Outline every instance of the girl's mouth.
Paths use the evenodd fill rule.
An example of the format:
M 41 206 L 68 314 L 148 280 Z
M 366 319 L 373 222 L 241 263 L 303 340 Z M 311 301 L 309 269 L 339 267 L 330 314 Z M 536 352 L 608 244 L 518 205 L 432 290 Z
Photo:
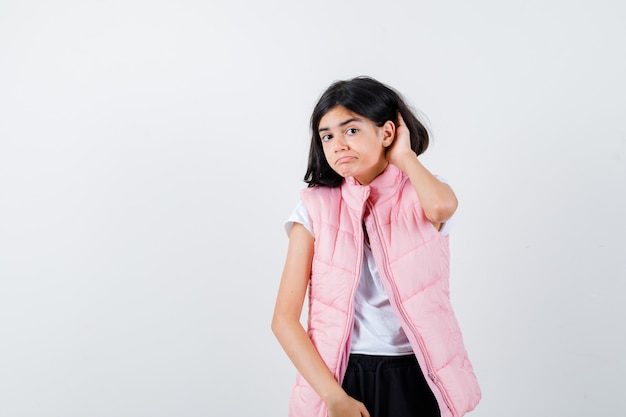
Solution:
M 352 156 L 345 156 L 336 160 L 336 165 L 339 165 L 350 161 L 356 158 Z

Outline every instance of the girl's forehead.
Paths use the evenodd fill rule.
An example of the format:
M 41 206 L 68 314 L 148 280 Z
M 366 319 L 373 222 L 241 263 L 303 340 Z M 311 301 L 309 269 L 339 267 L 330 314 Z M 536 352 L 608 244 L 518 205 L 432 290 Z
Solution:
M 332 108 L 322 116 L 320 120 L 319 127 L 320 129 L 325 128 L 333 128 L 349 120 L 364 121 L 368 120 L 365 117 L 348 109 L 343 106 L 339 105 Z

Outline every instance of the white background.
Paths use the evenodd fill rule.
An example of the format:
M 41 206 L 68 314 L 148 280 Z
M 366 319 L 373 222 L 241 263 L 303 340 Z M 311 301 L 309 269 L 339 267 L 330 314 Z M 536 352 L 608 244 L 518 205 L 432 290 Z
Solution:
M 282 224 L 297 202 L 308 151 L 308 118 L 317 98 L 332 81 L 367 74 L 394 87 L 427 116 L 434 141 L 421 161 L 451 184 L 461 201 L 452 237 L 452 298 L 484 396 L 473 416 L 624 416 L 626 249 L 626 127 L 626 7 L 622 1 L 533 0 L 497 1 L 224 1 L 0 1 L 0 6 L 0 415 L 4 417 L 217 416 L 284 416 L 295 371 L 270 331 L 270 321 L 287 242 Z

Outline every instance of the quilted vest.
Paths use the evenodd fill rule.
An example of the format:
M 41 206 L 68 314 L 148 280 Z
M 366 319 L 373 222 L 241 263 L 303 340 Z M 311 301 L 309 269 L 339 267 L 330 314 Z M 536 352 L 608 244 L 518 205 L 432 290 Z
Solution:
M 451 305 L 449 295 L 449 252 L 448 237 L 440 234 L 425 217 L 415 191 L 407 176 L 390 163 L 387 168 L 367 186 L 362 186 L 353 178 L 346 178 L 340 188 L 314 187 L 303 190 L 301 196 L 310 216 L 315 242 L 309 291 L 308 334 L 320 355 L 337 380 L 341 383 L 346 369 L 354 320 L 354 297 L 359 278 L 366 229 L 373 255 L 385 289 L 409 340 L 426 379 L 438 402 L 442 417 L 459 417 L 472 410 L 480 400 L 481 392 L 462 340 L 462 335 Z M 292 392 L 289 410 L 290 417 L 327 417 L 325 403 L 299 373 Z

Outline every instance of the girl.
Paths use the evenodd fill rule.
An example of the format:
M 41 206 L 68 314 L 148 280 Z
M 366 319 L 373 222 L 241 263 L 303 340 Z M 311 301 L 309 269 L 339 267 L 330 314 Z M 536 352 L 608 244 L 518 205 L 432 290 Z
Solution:
M 449 259 L 447 223 L 457 208 L 457 200 L 451 188 L 428 171 L 416 158 L 428 147 L 428 133 L 395 90 L 371 78 L 358 77 L 332 84 L 320 97 L 311 117 L 312 138 L 305 181 L 309 186 L 301 193 L 301 201 L 287 223 L 289 246 L 272 322 L 272 330 L 298 371 L 289 409 L 291 417 L 346 417 L 461 416 L 475 407 L 480 399 L 480 390 L 463 344 L 461 334 L 450 303 L 448 289 Z M 301 326 L 300 316 L 308 287 L 308 332 Z

